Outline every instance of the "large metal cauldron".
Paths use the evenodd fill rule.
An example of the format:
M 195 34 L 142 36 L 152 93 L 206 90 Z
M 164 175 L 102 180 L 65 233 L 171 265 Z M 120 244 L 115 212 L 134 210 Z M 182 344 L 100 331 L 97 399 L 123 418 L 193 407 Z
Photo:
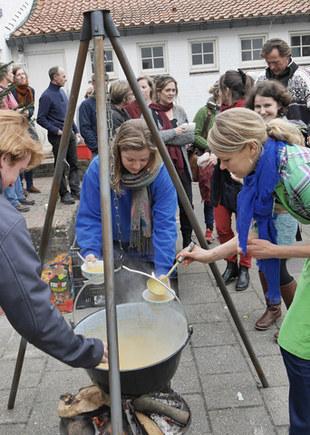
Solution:
M 150 364 L 137 368 L 132 368 L 128 370 L 120 370 L 120 375 L 122 395 L 132 395 L 136 396 L 165 389 L 174 375 L 178 366 L 182 350 L 188 342 L 193 330 L 188 327 L 187 320 L 178 303 L 156 304 L 142 302 L 144 303 L 137 303 L 122 304 L 117 306 L 118 334 L 120 344 L 124 338 L 137 336 L 156 343 Z M 106 310 L 100 310 L 79 322 L 74 329 L 76 333 L 91 337 L 96 337 L 106 340 Z M 97 384 L 105 391 L 109 392 L 109 384 L 108 369 L 96 368 L 86 370 L 93 382 Z M 139 361 L 139 355 L 143 356 L 144 349 L 137 345 L 136 354 Z M 161 354 L 160 360 L 157 358 Z M 155 351 L 158 346 L 158 352 Z

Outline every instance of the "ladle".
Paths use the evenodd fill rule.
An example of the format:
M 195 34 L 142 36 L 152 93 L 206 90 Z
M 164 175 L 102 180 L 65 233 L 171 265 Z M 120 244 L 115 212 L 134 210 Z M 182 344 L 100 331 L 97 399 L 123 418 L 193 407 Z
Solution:
M 147 281 L 147 287 L 149 291 L 153 294 L 157 296 L 163 296 L 167 288 L 171 291 L 169 287 L 165 284 L 166 279 L 168 284 L 168 279 L 177 267 L 179 265 L 183 262 L 184 258 L 184 257 L 180 256 L 172 267 L 165 276 L 163 276 L 161 280 L 159 280 L 153 276 Z M 188 252 L 192 251 L 195 245 L 196 244 L 192 241 L 188 246 L 187 248 Z

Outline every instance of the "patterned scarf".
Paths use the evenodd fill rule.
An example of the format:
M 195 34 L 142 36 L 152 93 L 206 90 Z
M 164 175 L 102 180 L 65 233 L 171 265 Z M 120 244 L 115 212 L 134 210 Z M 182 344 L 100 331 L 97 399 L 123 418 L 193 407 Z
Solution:
M 26 107 L 34 103 L 33 93 L 31 88 L 27 85 L 21 85 L 17 86 L 17 84 L 15 87 L 16 99 L 19 105 L 19 107 Z
M 172 129 L 173 127 L 172 123 L 167 116 L 166 112 L 167 112 L 173 108 L 173 102 L 167 105 L 163 105 L 159 103 L 152 103 L 148 106 L 152 109 L 159 121 L 162 126 L 162 129 L 165 130 Z M 179 146 L 166 144 L 169 154 L 175 166 L 179 173 L 184 173 L 184 160 L 182 152 Z
M 151 253 L 152 220 L 151 203 L 151 199 L 149 194 L 148 187 L 154 180 L 157 176 L 161 167 L 161 163 L 158 161 L 157 166 L 151 174 L 149 168 L 136 175 L 134 174 L 126 173 L 122 175 L 121 182 L 122 187 L 132 190 L 131 217 L 130 242 L 130 248 L 136 249 L 141 254 L 146 255 Z
M 237 205 L 237 228 L 239 240 L 239 244 L 244 254 L 246 253 L 248 236 L 249 231 L 253 218 L 258 226 L 258 237 L 276 244 L 276 230 L 273 221 L 274 192 L 276 187 L 280 180 L 279 167 L 279 149 L 283 148 L 286 144 L 269 138 L 265 143 L 260 157 L 258 161 L 254 172 L 244 178 L 244 184 L 242 189 L 238 196 Z M 267 300 L 272 304 L 279 303 L 280 269 L 280 259 L 271 258 L 257 261 L 259 268 L 264 274 L 266 278 L 268 286 Z

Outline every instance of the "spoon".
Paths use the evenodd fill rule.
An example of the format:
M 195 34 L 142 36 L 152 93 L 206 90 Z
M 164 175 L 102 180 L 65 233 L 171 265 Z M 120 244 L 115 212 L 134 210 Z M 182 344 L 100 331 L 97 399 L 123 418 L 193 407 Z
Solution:
M 157 296 L 163 296 L 165 293 L 167 288 L 169 289 L 169 287 L 167 287 L 168 282 L 168 279 L 176 268 L 179 265 L 183 262 L 184 258 L 184 257 L 180 256 L 172 267 L 165 276 L 164 276 L 159 280 L 155 277 L 154 276 L 147 281 L 147 287 L 150 292 Z M 196 244 L 192 241 L 188 246 L 187 250 L 190 252 L 192 251 L 195 245 Z

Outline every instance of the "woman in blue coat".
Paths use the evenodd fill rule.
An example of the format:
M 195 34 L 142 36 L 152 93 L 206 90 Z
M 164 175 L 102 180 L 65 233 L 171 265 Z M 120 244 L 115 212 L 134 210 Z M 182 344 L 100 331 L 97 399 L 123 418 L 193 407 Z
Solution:
M 175 189 L 168 173 L 159 156 L 157 148 L 153 145 L 151 133 L 142 119 L 133 119 L 123 123 L 118 130 L 113 145 L 113 161 L 111 179 L 112 212 L 114 249 L 115 257 L 119 252 L 120 247 L 119 238 L 125 251 L 124 264 L 150 272 L 154 270 L 156 276 L 165 275 L 173 264 L 175 257 L 175 248 L 177 236 L 176 221 L 177 198 Z M 84 177 L 76 226 L 77 241 L 83 255 L 89 260 L 102 257 L 102 240 L 100 198 L 99 175 L 99 160 L 97 156 L 91 163 Z M 123 276 L 125 271 L 115 273 L 119 279 L 119 286 L 123 285 L 121 277 L 125 280 L 127 290 L 138 286 L 140 294 L 141 288 L 131 275 L 129 283 L 127 276 Z M 120 221 L 120 232 L 116 225 Z

